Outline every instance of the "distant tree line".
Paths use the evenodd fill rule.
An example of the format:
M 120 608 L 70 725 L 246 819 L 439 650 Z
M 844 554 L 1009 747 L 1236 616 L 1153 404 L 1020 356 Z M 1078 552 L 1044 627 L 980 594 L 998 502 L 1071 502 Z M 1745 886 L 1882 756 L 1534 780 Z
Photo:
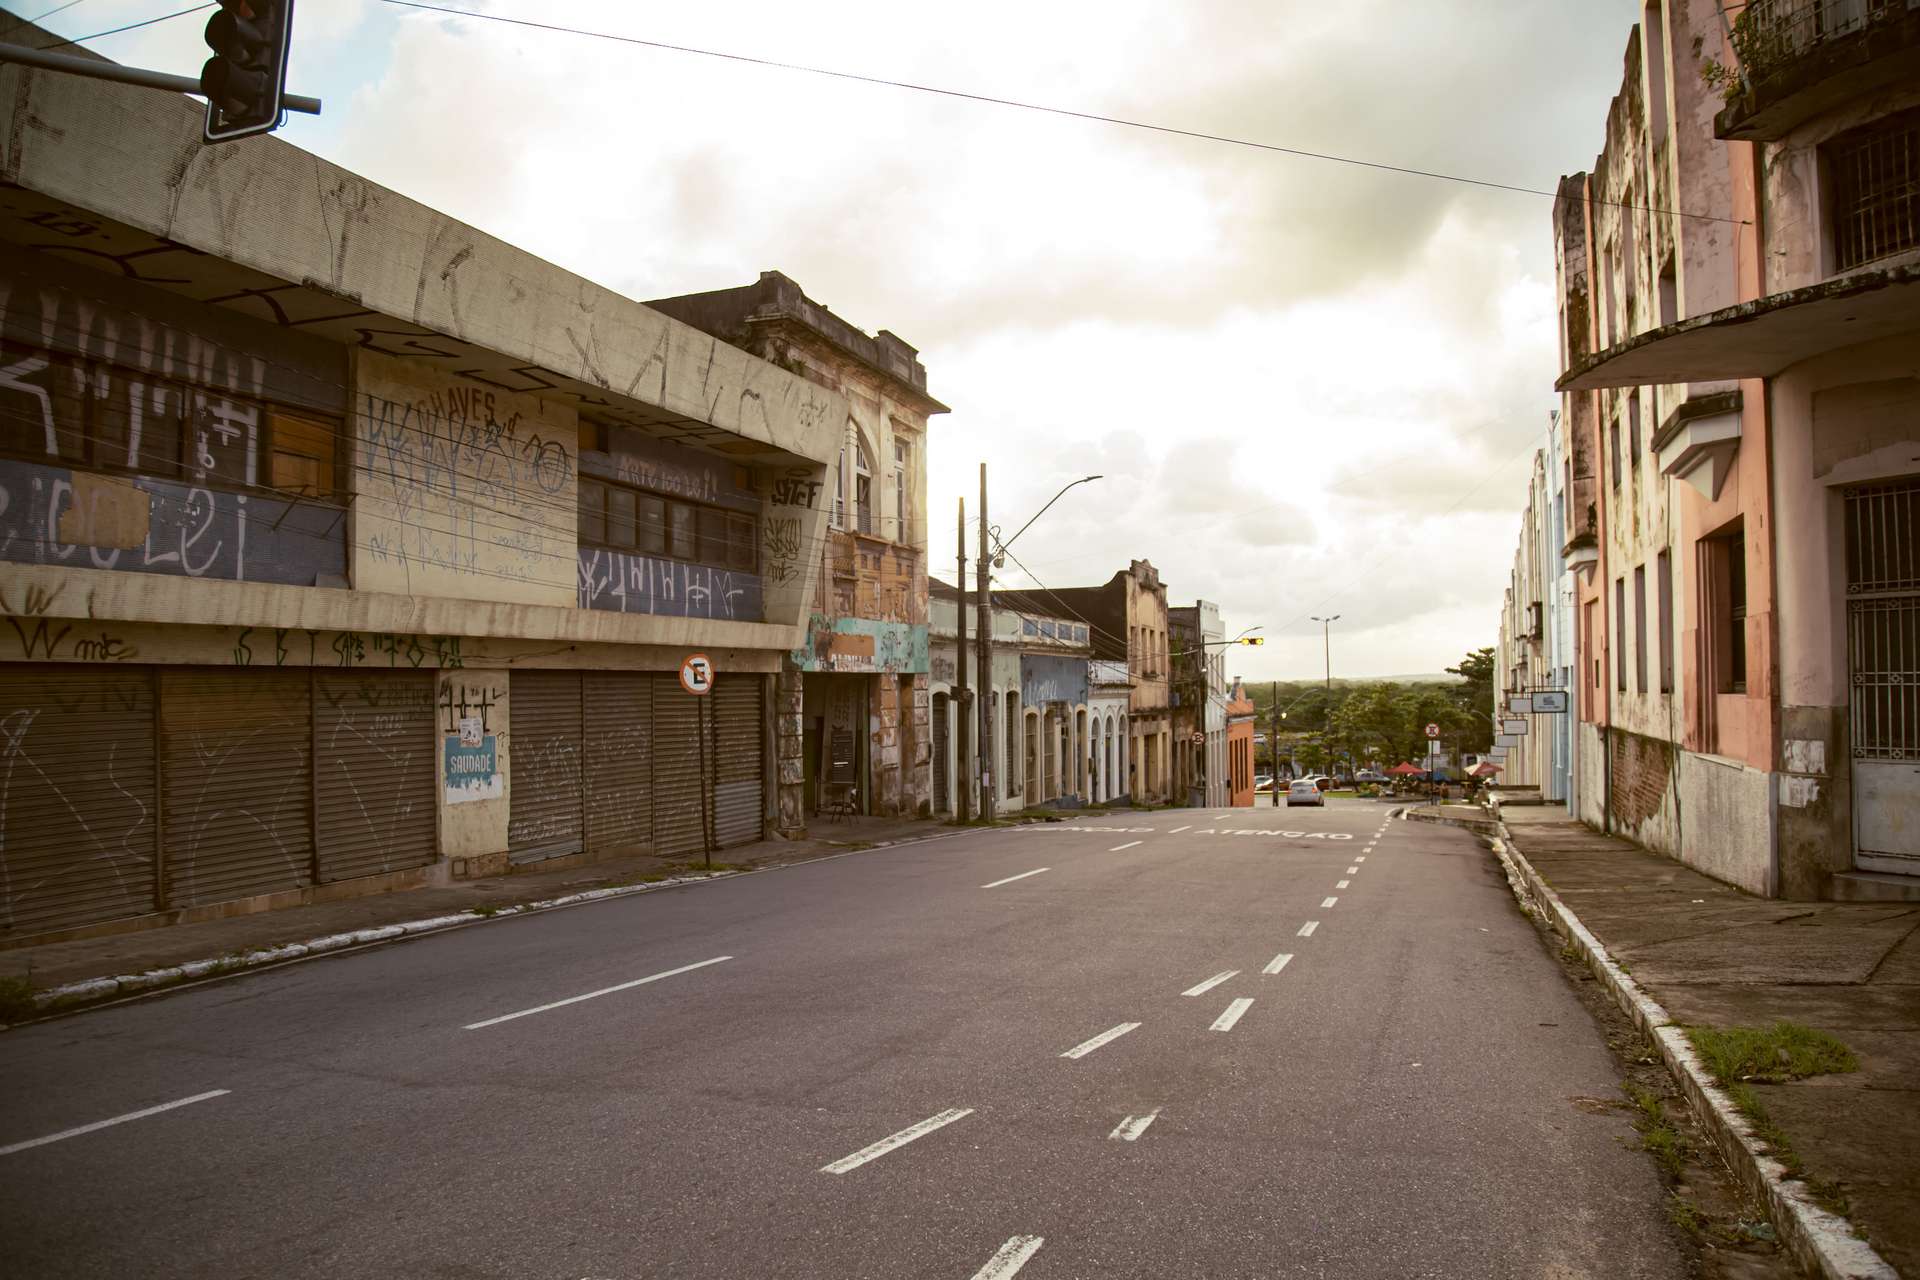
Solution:
M 1445 668 L 1456 681 L 1376 682 L 1335 682 L 1330 691 L 1322 681 L 1247 684 L 1246 688 L 1257 710 L 1256 731 L 1265 734 L 1272 732 L 1276 699 L 1285 716 L 1280 725 L 1282 757 L 1291 756 L 1309 770 L 1321 771 L 1346 762 L 1385 769 L 1406 759 L 1417 763 L 1427 752 L 1426 724 L 1439 724 L 1447 748 L 1482 754 L 1492 746 L 1493 728 L 1491 720 L 1494 678 L 1494 649 L 1487 647 L 1468 652 L 1457 666 Z M 1273 768 L 1272 744 L 1260 754 L 1266 768 Z

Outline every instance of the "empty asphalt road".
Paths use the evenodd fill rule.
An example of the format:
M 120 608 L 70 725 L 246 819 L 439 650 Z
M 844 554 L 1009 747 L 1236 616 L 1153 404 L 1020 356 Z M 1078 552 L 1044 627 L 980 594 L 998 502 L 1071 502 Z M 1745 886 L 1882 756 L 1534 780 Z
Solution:
M 1684 1274 L 1655 1174 L 1621 1112 L 1582 1102 L 1619 1095 L 1604 1042 L 1476 842 L 1464 833 L 1392 820 L 1379 802 L 1337 801 L 1326 809 L 1176 810 L 977 833 L 496 923 L 227 981 L 0 1034 L 0 1264 L 9 1276 L 834 1277 L 1666 1277 Z

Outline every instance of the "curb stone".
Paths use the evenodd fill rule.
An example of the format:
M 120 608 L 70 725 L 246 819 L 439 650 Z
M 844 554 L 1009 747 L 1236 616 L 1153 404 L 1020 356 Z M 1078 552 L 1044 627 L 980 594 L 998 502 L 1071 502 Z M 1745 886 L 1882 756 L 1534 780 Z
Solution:
M 1603 945 L 1555 893 L 1517 847 L 1504 821 L 1496 819 L 1499 838 L 1490 841 L 1523 910 L 1540 910 L 1553 928 L 1575 946 L 1617 1003 L 1657 1047 L 1667 1067 L 1714 1138 L 1728 1164 L 1748 1192 L 1765 1205 L 1784 1243 L 1804 1270 L 1825 1280 L 1899 1280 L 1898 1272 L 1856 1233 L 1851 1223 L 1816 1204 L 1805 1183 L 1791 1177 L 1783 1164 L 1765 1152 L 1746 1117 L 1740 1113 L 1703 1065 L 1685 1031 L 1618 964 Z
M 475 924 L 716 880 L 759 874 L 882 849 L 942 840 L 973 833 L 962 829 L 876 843 L 868 849 L 843 849 L 794 862 L 742 871 L 724 871 L 676 877 L 640 884 L 615 886 L 486 910 L 472 910 L 339 933 L 237 954 L 198 960 L 135 973 L 82 980 L 32 993 L 36 1012 L 29 1017 L 74 1012 L 101 1002 L 216 976 L 223 976 L 405 937 L 421 936 Z

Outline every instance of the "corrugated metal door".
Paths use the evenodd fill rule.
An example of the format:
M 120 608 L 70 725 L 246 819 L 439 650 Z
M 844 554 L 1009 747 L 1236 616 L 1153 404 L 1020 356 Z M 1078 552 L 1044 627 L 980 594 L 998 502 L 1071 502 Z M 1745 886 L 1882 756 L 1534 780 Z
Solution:
M 684 856 L 706 850 L 707 791 L 705 750 L 702 738 L 704 696 L 686 693 L 675 675 L 653 676 L 654 828 L 656 852 L 662 856 Z
M 301 670 L 167 669 L 160 674 L 165 846 L 170 907 L 185 907 L 301 888 L 312 883 L 311 703 L 308 672 Z
M 320 882 L 324 883 L 427 865 L 436 858 L 435 794 L 437 733 L 434 703 L 435 677 L 431 671 L 316 672 L 314 724 Z
M 0 935 L 18 936 L 150 913 L 156 909 L 154 708 L 152 671 L 147 669 L 10 666 L 0 670 Z
M 596 672 L 585 675 L 587 840 L 594 849 L 647 846 L 653 844 L 653 770 L 652 675 L 632 672 Z
M 509 853 L 514 863 L 525 863 L 583 851 L 583 807 L 581 753 L 583 739 L 582 676 L 576 671 L 515 671 L 509 685 L 510 750 L 508 772 L 510 799 Z
M 948 742 L 948 717 L 949 697 L 942 694 L 932 697 L 932 768 L 933 808 L 936 815 L 949 813 L 948 796 L 948 772 L 951 765 Z
M 713 779 L 713 823 L 716 847 L 725 848 L 760 840 L 763 835 L 764 792 L 763 767 L 762 676 L 744 673 L 717 679 L 708 697 L 712 724 L 711 775 Z

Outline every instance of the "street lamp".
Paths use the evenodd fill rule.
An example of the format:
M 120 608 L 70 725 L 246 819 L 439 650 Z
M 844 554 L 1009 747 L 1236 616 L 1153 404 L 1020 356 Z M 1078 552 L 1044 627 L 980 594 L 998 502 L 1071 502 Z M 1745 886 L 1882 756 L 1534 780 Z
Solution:
M 1328 738 L 1327 743 L 1330 760 L 1332 752 L 1331 725 L 1331 694 L 1330 629 L 1331 622 L 1339 619 L 1342 615 L 1338 614 L 1325 617 L 1311 616 L 1309 620 L 1323 622 L 1323 642 L 1325 649 L 1325 659 L 1326 667 L 1325 686 L 1328 711 L 1327 723 L 1328 729 Z
M 982 462 L 980 468 L 980 529 L 977 594 L 978 628 L 978 681 L 980 692 L 977 711 L 977 772 L 981 787 L 981 814 L 990 822 L 997 814 L 997 801 L 992 784 L 992 754 L 991 721 L 994 699 L 992 695 L 992 644 L 990 567 L 1003 568 L 1007 549 L 1071 488 L 1104 478 L 1100 474 L 1089 475 L 1070 482 L 1063 487 L 1009 538 L 1002 541 L 987 519 L 987 485 L 986 464 Z M 963 606 L 965 583 L 961 585 Z

